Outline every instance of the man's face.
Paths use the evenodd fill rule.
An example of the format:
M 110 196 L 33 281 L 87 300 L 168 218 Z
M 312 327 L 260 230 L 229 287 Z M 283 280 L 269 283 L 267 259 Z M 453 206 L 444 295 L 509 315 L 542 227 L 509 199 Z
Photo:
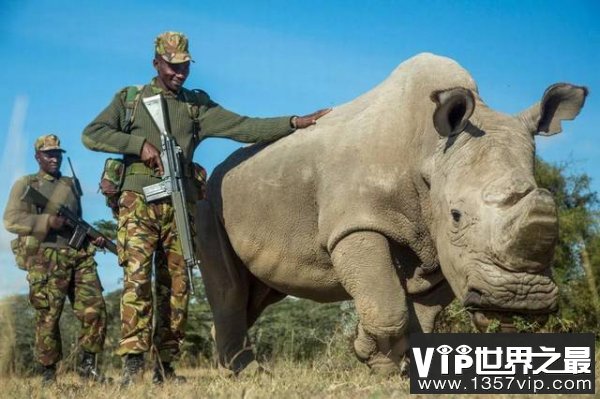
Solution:
M 62 151 L 58 150 L 50 150 L 48 151 L 37 151 L 35 157 L 39 165 L 41 170 L 51 175 L 56 176 L 60 171 L 62 160 Z
M 188 62 L 173 64 L 169 63 L 159 56 L 158 56 L 153 59 L 153 64 L 158 74 L 158 83 L 165 89 L 174 93 L 178 93 L 188 76 L 190 69 L 190 62 Z

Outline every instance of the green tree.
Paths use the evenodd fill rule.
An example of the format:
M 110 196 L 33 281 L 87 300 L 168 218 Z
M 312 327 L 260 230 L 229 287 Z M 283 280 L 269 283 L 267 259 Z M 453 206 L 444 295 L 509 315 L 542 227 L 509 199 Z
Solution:
M 585 174 L 573 174 L 568 171 L 571 166 L 570 162 L 557 165 L 552 165 L 537 158 L 536 167 L 536 179 L 540 187 L 546 188 L 552 193 L 558 207 L 559 225 L 559 241 L 555 254 L 555 276 L 561 281 L 566 281 L 578 278 L 583 272 L 580 257 L 581 243 L 588 243 L 598 236 L 598 195 L 590 189 L 590 177 Z
M 116 240 L 117 225 L 114 220 L 101 219 L 97 221 L 93 222 L 94 227 L 101 233 L 112 240 Z
M 273 356 L 280 356 L 297 360 L 305 360 L 314 358 L 317 354 L 331 349 L 335 343 L 335 338 L 342 332 L 342 311 L 339 303 L 320 304 L 309 300 L 289 297 L 267 308 L 251 330 L 250 334 L 259 358 L 267 358 Z
M 598 275 L 600 248 L 598 244 L 600 237 L 600 222 L 598 208 L 599 203 L 597 193 L 592 191 L 590 185 L 591 180 L 588 175 L 571 173 L 572 163 L 564 163 L 557 165 L 551 165 L 538 159 L 536 163 L 536 177 L 539 185 L 551 191 L 558 206 L 559 228 L 559 242 L 555 252 L 554 277 L 560 289 L 560 311 L 554 325 L 560 329 L 572 331 L 598 332 L 600 320 L 597 307 L 594 306 L 598 294 L 595 282 Z

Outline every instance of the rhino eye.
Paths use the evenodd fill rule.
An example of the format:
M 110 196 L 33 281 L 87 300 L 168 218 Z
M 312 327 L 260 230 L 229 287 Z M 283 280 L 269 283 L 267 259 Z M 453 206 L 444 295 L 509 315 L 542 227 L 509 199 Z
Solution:
M 462 215 L 460 211 L 456 209 L 452 209 L 451 212 L 450 212 L 454 222 L 458 223 L 460 220 Z

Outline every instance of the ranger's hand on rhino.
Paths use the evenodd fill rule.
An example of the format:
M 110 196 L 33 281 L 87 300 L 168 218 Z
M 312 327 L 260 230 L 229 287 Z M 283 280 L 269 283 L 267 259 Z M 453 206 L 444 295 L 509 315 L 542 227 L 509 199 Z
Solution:
M 296 116 L 292 118 L 292 126 L 297 129 L 303 129 L 312 125 L 315 125 L 317 120 L 328 113 L 333 109 L 328 108 L 326 109 L 321 109 L 310 114 L 303 116 L 299 116 L 301 117 Z

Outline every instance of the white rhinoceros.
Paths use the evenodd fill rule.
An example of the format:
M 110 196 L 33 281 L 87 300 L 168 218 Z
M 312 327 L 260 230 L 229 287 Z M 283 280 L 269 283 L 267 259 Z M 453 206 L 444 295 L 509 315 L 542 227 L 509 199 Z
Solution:
M 256 145 L 238 150 L 216 169 L 208 182 L 208 200 L 198 203 L 198 246 L 202 261 L 202 274 L 214 316 L 216 342 L 221 364 L 237 373 L 255 358 L 246 340 L 248 329 L 267 306 L 289 295 L 326 302 L 354 299 L 359 319 L 355 349 L 357 357 L 375 369 L 396 370 L 407 347 L 407 333 L 414 331 L 431 332 L 437 313 L 456 296 L 469 308 L 476 325 L 485 327 L 490 313 L 545 314 L 556 310 L 558 292 L 549 272 L 557 237 L 556 207 L 549 192 L 536 186 L 534 178 L 534 134 L 551 135 L 561 131 L 561 120 L 574 119 L 583 105 L 588 90 L 568 84 L 554 84 L 546 90 L 540 102 L 515 117 L 491 110 L 479 96 L 476 84 L 468 72 L 451 59 L 423 53 L 404 62 L 379 86 L 321 118 L 316 125 L 267 145 Z

